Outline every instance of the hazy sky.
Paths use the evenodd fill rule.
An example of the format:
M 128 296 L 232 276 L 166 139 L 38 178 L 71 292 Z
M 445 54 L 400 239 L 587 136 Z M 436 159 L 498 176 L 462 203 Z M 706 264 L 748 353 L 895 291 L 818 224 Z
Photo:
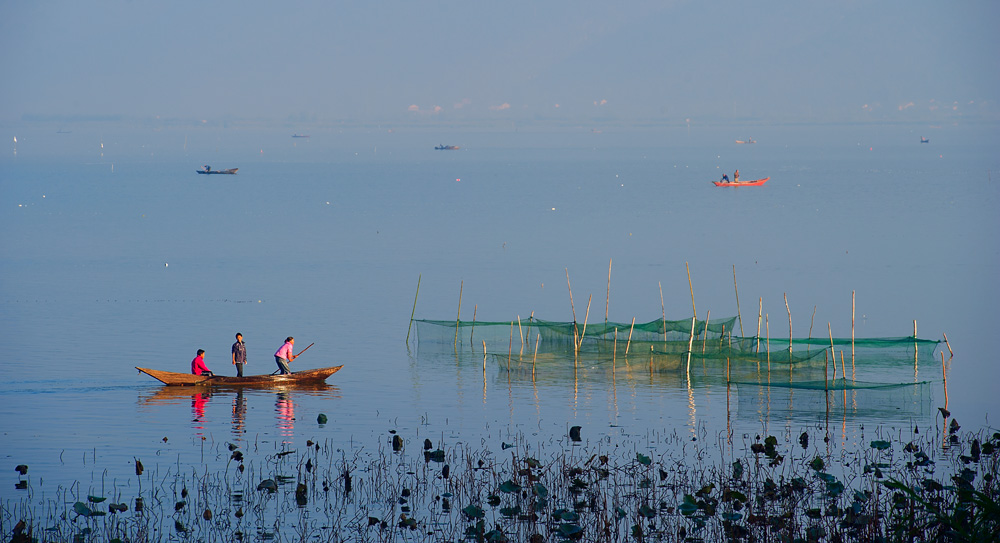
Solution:
M 0 122 L 115 117 L 193 121 L 205 119 L 309 120 L 323 122 L 475 121 L 500 119 L 626 122 L 755 119 L 767 122 L 901 120 L 1000 119 L 1000 41 L 997 37 L 1000 1 L 804 1 L 772 2 L 638 1 L 378 2 L 300 1 L 3 0 L 0 4 Z

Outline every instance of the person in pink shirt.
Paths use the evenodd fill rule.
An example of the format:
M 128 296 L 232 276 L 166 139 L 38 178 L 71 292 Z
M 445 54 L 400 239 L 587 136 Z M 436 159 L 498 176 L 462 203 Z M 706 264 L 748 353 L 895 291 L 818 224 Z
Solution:
M 292 373 L 287 364 L 294 360 L 297 356 L 293 355 L 294 337 L 287 337 L 284 344 L 280 347 L 274 355 L 279 374 L 288 374 Z
M 214 376 L 213 372 L 206 367 L 204 360 L 205 351 L 203 349 L 199 349 L 196 356 L 191 363 L 191 373 L 195 375 L 208 376 Z

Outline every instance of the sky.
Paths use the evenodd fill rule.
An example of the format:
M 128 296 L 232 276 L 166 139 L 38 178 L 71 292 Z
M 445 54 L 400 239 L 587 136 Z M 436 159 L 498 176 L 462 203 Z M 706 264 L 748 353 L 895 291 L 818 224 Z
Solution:
M 0 3 L 0 123 L 55 123 L 142 119 L 168 123 L 216 122 L 221 119 L 258 122 L 377 123 L 599 122 L 629 124 L 701 122 L 818 123 L 863 122 L 994 122 L 1000 119 L 1000 45 L 996 30 L 1000 6 L 995 0 L 951 2 L 917 0 L 756 2 L 648 1 L 620 2 L 574 1 L 444 2 L 240 1 L 56 0 L 36 2 L 5 0 Z

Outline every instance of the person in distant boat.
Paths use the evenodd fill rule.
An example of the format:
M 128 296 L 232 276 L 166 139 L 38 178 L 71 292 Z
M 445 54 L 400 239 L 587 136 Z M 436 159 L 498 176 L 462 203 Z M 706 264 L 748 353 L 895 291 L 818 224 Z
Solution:
M 236 367 L 238 377 L 243 377 L 243 368 L 246 363 L 246 349 L 243 341 L 243 337 L 241 333 L 236 333 L 236 341 L 232 346 L 232 362 Z
M 287 337 L 284 344 L 282 345 L 274 355 L 275 357 L 275 361 L 278 367 L 279 374 L 288 374 L 292 373 L 287 365 L 298 356 L 293 355 L 294 337 Z
M 721 182 L 728 183 L 729 181 L 729 179 L 728 174 L 726 174 L 724 173 L 722 177 Z
M 204 357 L 205 351 L 202 349 L 198 349 L 195 357 L 191 363 L 191 373 L 195 375 L 206 376 L 214 376 L 214 374 L 205 364 Z
M 211 171 L 211 167 L 208 165 L 204 165 L 203 168 L 203 170 L 207 172 L 210 171 Z
M 738 169 L 734 172 L 733 181 L 735 183 L 739 182 L 739 173 Z

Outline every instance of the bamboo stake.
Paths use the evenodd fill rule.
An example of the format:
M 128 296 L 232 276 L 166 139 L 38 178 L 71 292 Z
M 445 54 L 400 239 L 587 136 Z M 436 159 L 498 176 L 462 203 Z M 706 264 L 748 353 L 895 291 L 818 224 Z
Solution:
M 946 366 L 944 356 L 942 350 L 941 355 L 942 364 L 943 382 L 945 398 L 945 408 L 947 411 L 948 404 L 947 381 Z
M 703 344 L 702 353 L 704 353 L 706 349 L 706 346 L 708 334 L 708 323 L 710 316 L 710 310 L 709 310 L 706 315 L 705 326 L 705 335 L 703 339 Z M 724 335 L 724 329 L 723 331 L 723 337 Z
M 953 357 L 953 352 L 949 342 L 946 334 L 943 334 L 944 338 L 944 340 L 949 351 L 951 357 Z
M 790 354 L 792 351 L 792 322 L 789 305 L 787 301 L 787 293 L 784 293 L 784 300 L 786 307 L 786 311 L 788 312 L 789 328 L 789 345 L 788 350 Z
M 755 336 L 756 338 L 756 353 L 759 354 L 760 338 L 760 333 L 762 314 L 762 296 L 759 300 L 759 309 L 757 325 L 757 331 Z
M 509 374 L 510 368 L 511 356 L 512 352 L 512 348 L 513 326 L 513 321 L 511 321 L 510 326 L 510 335 L 508 355 L 507 364 L 507 370 Z
M 918 368 L 918 353 L 919 347 L 917 341 L 917 324 L 916 320 L 913 321 L 914 327 L 913 337 L 914 339 L 914 372 L 915 376 L 914 381 L 917 382 Z
M 659 292 L 661 300 L 661 304 L 662 320 L 663 327 L 664 345 L 666 345 L 667 337 L 667 329 L 665 319 L 665 309 L 664 300 L 662 292 L 662 283 L 658 281 Z
M 852 378 L 853 376 L 853 370 L 855 362 L 855 297 L 855 291 L 852 290 L 852 328 L 851 332 L 852 362 Z
M 611 275 L 612 259 L 609 259 L 608 281 L 607 288 L 606 307 L 605 318 L 605 326 L 607 326 L 609 314 L 610 292 Z
M 482 341 L 483 349 L 483 369 L 485 375 L 486 367 L 487 353 L 485 340 Z
M 814 310 L 812 314 L 809 331 L 808 338 L 810 341 L 811 339 L 811 335 L 813 328 L 815 315 L 817 307 L 817 306 L 814 305 Z
M 691 276 L 689 266 L 687 262 L 685 263 L 689 282 L 689 286 L 692 302 L 692 307 L 693 313 L 695 318 L 697 318 L 697 313 L 695 305 L 693 290 L 693 284 L 691 280 Z
M 741 338 L 744 333 L 742 325 L 742 322 L 740 306 L 738 292 L 738 287 L 736 278 L 736 274 L 735 265 L 733 265 L 734 288 L 736 293 L 736 300 L 738 312 L 738 319 L 740 328 L 740 332 Z
M 825 391 L 828 392 L 829 390 L 829 355 L 828 351 L 824 348 L 824 371 Z M 827 397 L 827 402 L 829 401 Z
M 828 329 L 830 341 L 830 351 L 832 355 L 833 359 L 833 374 L 835 380 L 836 378 L 836 352 L 834 346 L 832 335 L 832 329 L 830 324 L 828 321 Z
M 477 314 L 478 304 L 474 304 L 474 314 L 471 327 L 470 334 L 470 349 L 474 350 L 474 342 L 473 338 L 474 334 L 474 329 L 476 321 Z
M 535 372 L 535 363 L 536 361 L 538 348 L 540 340 L 540 333 L 536 333 L 536 342 L 532 362 L 532 373 L 533 379 Z
M 633 317 L 631 325 L 627 344 L 625 353 L 626 357 L 628 356 L 630 345 L 631 340 L 634 328 L 635 318 L 636 317 Z
M 568 271 L 566 267 L 567 286 L 568 284 L 569 294 L 573 319 L 574 331 L 574 345 L 576 344 L 577 336 L 577 328 L 575 312 L 575 307 L 573 302 L 573 298 Z
M 413 308 L 411 312 L 411 317 L 410 322 L 408 327 L 408 331 L 405 344 L 408 345 L 408 339 L 410 335 L 410 329 L 412 326 L 413 319 L 415 314 L 415 309 L 419 292 L 420 281 L 421 279 L 421 275 L 418 275 L 418 283 L 414 300 Z
M 689 343 L 687 353 L 687 369 L 688 375 L 690 370 L 690 365 L 693 345 L 694 335 L 695 329 L 696 317 L 693 316 L 692 318 L 690 334 L 689 335 Z
M 613 355 L 613 369 L 614 371 L 614 366 L 616 362 L 617 346 L 618 327 L 615 327 L 614 332 Z
M 517 315 L 517 319 L 519 332 L 520 336 L 520 352 L 523 353 L 523 349 L 525 344 L 525 338 L 521 322 L 520 317 L 521 316 Z
M 766 338 L 766 352 L 767 358 L 768 370 L 770 373 L 770 354 L 769 345 L 770 341 L 769 330 L 769 325 L 768 316 L 769 315 L 765 314 L 765 324 L 767 337 Z
M 843 349 L 841 349 L 841 362 L 842 376 L 845 381 L 846 381 L 846 364 L 845 362 Z M 846 388 L 845 390 L 845 395 L 846 393 Z
M 460 281 L 460 293 L 458 307 L 458 313 L 456 319 L 455 345 L 456 350 L 457 349 L 458 335 L 459 335 L 460 315 L 461 309 L 462 293 L 464 286 L 464 281 Z
M 584 339 L 589 318 L 589 312 L 592 300 L 592 295 L 589 296 L 587 309 L 585 315 L 585 320 L 583 330 L 579 340 L 579 344 L 578 348 L 582 347 L 582 343 Z

